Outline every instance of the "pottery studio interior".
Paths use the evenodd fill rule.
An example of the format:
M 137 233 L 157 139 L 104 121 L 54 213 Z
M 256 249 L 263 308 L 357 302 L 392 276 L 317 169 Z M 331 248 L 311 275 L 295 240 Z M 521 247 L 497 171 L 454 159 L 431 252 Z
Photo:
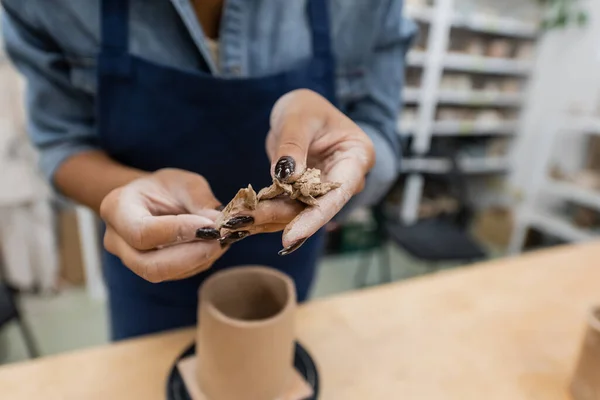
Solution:
M 0 400 L 158 399 L 225 400 L 379 399 L 600 400 L 600 115 L 600 2 L 596 0 L 298 0 L 292 3 L 274 0 L 0 0 Z

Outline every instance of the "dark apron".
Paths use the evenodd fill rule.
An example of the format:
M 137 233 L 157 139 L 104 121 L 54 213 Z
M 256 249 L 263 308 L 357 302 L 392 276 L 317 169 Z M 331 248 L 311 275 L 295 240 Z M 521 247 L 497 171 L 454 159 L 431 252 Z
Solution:
M 169 167 L 184 169 L 201 174 L 208 180 L 217 198 L 225 203 L 233 197 L 239 188 L 252 184 L 255 189 L 270 185 L 270 163 L 265 152 L 265 141 L 269 126 L 270 111 L 278 98 L 294 89 L 308 88 L 320 93 L 333 102 L 334 98 L 333 60 L 330 48 L 329 25 L 326 1 L 309 0 L 307 10 L 312 33 L 313 57 L 290 71 L 270 76 L 245 79 L 223 79 L 204 72 L 189 72 L 158 64 L 131 55 L 128 50 L 128 0 L 102 0 L 102 49 L 98 61 L 98 114 L 99 134 L 103 149 L 114 159 L 126 165 L 148 171 Z M 196 324 L 197 288 L 208 275 L 225 268 L 240 265 L 258 264 L 274 267 L 290 275 L 295 281 L 300 302 L 306 299 L 314 276 L 316 263 L 322 249 L 323 233 L 319 232 L 291 255 L 282 258 L 276 254 L 281 248 L 281 233 L 257 235 L 237 243 L 206 272 L 185 280 L 152 284 L 135 275 L 116 256 L 103 252 L 104 273 L 108 287 L 112 334 L 114 340 Z

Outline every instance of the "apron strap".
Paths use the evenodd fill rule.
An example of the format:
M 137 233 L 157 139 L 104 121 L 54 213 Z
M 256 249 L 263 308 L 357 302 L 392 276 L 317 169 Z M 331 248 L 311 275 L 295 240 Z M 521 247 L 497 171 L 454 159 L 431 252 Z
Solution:
M 128 24 L 129 14 L 129 0 L 102 0 L 101 27 L 101 42 L 103 51 L 114 54 L 126 54 L 128 51 L 128 44 L 129 28 Z
M 308 9 L 309 17 L 312 33 L 312 43 L 314 56 L 318 58 L 331 58 L 331 41 L 329 25 L 330 23 L 328 5 L 329 0 L 308 0 Z

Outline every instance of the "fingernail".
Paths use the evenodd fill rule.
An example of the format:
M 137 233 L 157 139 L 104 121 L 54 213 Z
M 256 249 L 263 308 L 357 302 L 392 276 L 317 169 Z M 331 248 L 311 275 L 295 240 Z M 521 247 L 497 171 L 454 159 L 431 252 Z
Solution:
M 216 207 L 215 210 L 218 211 L 223 211 L 225 207 L 224 205 L 220 205 Z
M 223 227 L 229 229 L 237 229 L 251 225 L 254 223 L 254 218 L 251 216 L 235 216 L 226 221 L 222 226 Z
M 225 236 L 220 238 L 219 241 L 220 243 L 222 248 L 228 246 L 241 240 L 248 236 L 251 233 L 248 231 L 238 231 L 229 233 Z
M 279 251 L 278 254 L 281 256 L 285 256 L 290 254 L 295 251 L 299 248 L 306 242 L 307 238 L 303 239 L 301 239 L 297 241 L 291 245 Z
M 275 167 L 275 176 L 278 180 L 283 182 L 293 174 L 295 170 L 295 162 L 293 158 L 289 156 L 284 156 L 279 159 Z
M 220 235 L 219 231 L 213 228 L 201 228 L 196 230 L 196 235 L 195 233 L 196 238 L 204 240 L 214 240 L 219 239 Z

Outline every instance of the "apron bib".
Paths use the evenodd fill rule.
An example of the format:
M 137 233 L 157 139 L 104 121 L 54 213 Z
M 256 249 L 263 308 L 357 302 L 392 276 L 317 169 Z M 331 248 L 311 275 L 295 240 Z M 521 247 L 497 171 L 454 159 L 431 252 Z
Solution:
M 102 46 L 98 61 L 98 95 L 97 112 L 98 130 L 102 148 L 114 159 L 126 165 L 147 171 L 170 167 L 183 169 L 204 175 L 219 201 L 227 203 L 239 189 L 251 183 L 257 190 L 272 183 L 269 173 L 270 163 L 265 151 L 265 141 L 269 126 L 269 116 L 274 103 L 283 95 L 298 88 L 308 88 L 334 101 L 333 59 L 330 47 L 329 24 L 326 1 L 308 0 L 307 11 L 312 33 L 313 57 L 289 71 L 264 77 L 241 79 L 223 79 L 207 73 L 185 71 L 151 62 L 132 55 L 128 51 L 128 0 L 102 0 Z M 281 248 L 281 233 L 257 235 L 237 243 L 207 271 L 185 280 L 152 284 L 135 275 L 117 257 L 103 251 L 104 272 L 108 288 L 113 340 L 196 324 L 197 289 L 209 274 L 232 266 L 258 264 L 273 267 L 290 275 L 295 281 L 300 302 L 306 299 L 315 271 L 315 267 L 322 248 L 323 232 L 318 232 L 292 255 L 281 257 L 276 254 Z

